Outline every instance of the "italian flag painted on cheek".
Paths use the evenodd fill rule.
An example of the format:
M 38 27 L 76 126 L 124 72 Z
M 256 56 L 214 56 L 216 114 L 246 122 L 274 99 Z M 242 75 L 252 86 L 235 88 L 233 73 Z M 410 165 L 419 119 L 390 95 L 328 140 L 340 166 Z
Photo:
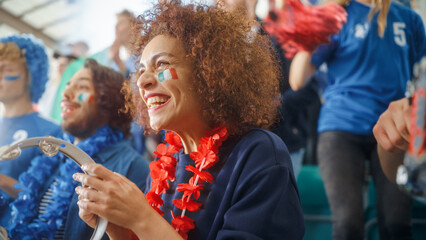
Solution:
M 175 69 L 173 68 L 169 68 L 164 71 L 159 73 L 158 76 L 159 81 L 162 82 L 166 80 L 167 80 L 176 79 L 174 80 L 178 79 L 178 77 Z
M 89 93 L 83 93 L 78 96 L 78 101 L 81 102 L 88 103 L 88 104 L 92 103 L 93 99 L 93 96 Z

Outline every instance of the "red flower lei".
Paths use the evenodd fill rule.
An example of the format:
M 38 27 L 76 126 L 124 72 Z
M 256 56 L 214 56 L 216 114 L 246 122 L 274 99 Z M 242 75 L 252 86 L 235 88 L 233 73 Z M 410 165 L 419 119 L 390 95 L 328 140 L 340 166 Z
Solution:
M 219 161 L 218 155 L 218 150 L 222 143 L 228 137 L 228 133 L 226 127 L 220 127 L 208 132 L 205 137 L 201 138 L 196 152 L 191 152 L 190 156 L 195 162 L 195 167 L 187 165 L 185 169 L 195 174 L 190 178 L 189 183 L 180 183 L 176 190 L 184 192 L 181 199 L 174 199 L 173 204 L 178 208 L 183 210 L 180 216 L 176 216 L 171 212 L 173 218 L 171 224 L 184 239 L 187 239 L 187 232 L 196 227 L 193 220 L 185 215 L 185 211 L 198 211 L 202 204 L 194 200 L 200 198 L 200 192 L 205 185 L 199 183 L 207 182 L 212 183 L 213 177 L 210 173 L 204 170 L 209 168 Z M 172 132 L 167 132 L 165 140 L 170 146 L 161 143 L 157 146 L 157 150 L 153 154 L 159 159 L 150 163 L 151 176 L 152 180 L 150 191 L 146 194 L 146 198 L 149 203 L 161 216 L 165 213 L 159 209 L 164 205 L 164 201 L 162 200 L 160 195 L 166 191 L 169 187 L 169 182 L 174 182 L 177 160 L 173 155 L 178 152 L 183 148 L 181 140 L 179 136 Z

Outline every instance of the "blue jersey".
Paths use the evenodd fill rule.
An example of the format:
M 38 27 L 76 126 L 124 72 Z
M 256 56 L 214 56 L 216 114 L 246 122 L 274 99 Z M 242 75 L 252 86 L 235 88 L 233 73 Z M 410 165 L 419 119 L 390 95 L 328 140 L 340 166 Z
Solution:
M 43 118 L 37 113 L 31 113 L 20 116 L 8 118 L 9 117 L 0 117 L 0 146 L 9 145 L 14 142 L 23 140 L 34 137 L 51 136 L 58 137 L 61 133 L 61 128 L 56 124 Z M 0 161 L 0 173 L 11 177 L 17 179 L 22 172 L 26 171 L 29 166 L 32 159 L 37 155 L 43 153 L 37 148 L 31 148 L 27 149 L 23 149 L 20 157 L 12 160 L 4 161 Z
M 321 110 L 318 126 L 318 132 L 333 130 L 339 130 L 356 134 L 371 135 L 373 127 L 380 115 L 388 106 L 391 101 L 404 97 L 407 81 L 411 79 L 413 66 L 421 57 L 426 55 L 426 45 L 425 30 L 421 18 L 412 10 L 399 4 L 391 3 L 387 18 L 387 23 L 383 38 L 378 35 L 377 13 L 369 22 L 370 7 L 356 1 L 351 1 L 346 8 L 348 15 L 347 22 L 338 34 L 332 36 L 330 44 L 321 46 L 312 54 L 311 62 L 318 67 L 325 62 L 328 68 L 328 85 L 324 92 L 325 102 Z

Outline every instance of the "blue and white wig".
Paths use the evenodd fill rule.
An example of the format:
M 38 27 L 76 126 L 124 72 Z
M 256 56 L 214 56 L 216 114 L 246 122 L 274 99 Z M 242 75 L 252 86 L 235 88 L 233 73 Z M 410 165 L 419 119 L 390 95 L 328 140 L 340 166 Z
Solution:
M 21 50 L 25 49 L 25 55 L 27 68 L 29 72 L 30 78 L 30 85 L 29 90 L 32 103 L 37 103 L 41 97 L 45 90 L 46 84 L 48 82 L 49 64 L 48 56 L 47 56 L 45 48 L 41 40 L 37 39 L 33 35 L 29 34 L 21 34 L 19 35 L 12 35 L 0 38 L 0 42 L 4 43 L 11 42 L 17 45 Z

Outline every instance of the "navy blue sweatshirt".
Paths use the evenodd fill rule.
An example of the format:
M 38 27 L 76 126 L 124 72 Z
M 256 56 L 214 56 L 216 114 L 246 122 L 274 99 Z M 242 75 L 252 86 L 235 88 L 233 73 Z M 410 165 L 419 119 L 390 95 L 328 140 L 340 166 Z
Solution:
M 282 140 L 276 135 L 271 132 L 260 129 L 254 129 L 239 139 L 231 138 L 225 141 L 219 152 L 220 161 L 208 170 L 214 177 L 213 184 L 206 183 L 198 201 L 203 204 L 201 209 L 195 212 L 186 212 L 186 216 L 195 220 L 196 228 L 188 232 L 189 239 L 285 239 L 289 240 L 296 239 L 302 239 L 304 234 L 304 222 L 297 188 L 288 151 Z M 182 198 L 182 192 L 174 191 L 179 183 L 187 183 L 194 174 L 185 170 L 185 166 L 189 164 L 194 166 L 194 162 L 187 154 L 179 153 L 175 180 L 166 193 L 162 195 L 165 205 L 161 208 L 165 213 L 164 218 L 170 222 L 172 217 L 170 212 L 172 209 L 175 216 L 181 215 L 181 210 L 173 206 L 172 199 Z

